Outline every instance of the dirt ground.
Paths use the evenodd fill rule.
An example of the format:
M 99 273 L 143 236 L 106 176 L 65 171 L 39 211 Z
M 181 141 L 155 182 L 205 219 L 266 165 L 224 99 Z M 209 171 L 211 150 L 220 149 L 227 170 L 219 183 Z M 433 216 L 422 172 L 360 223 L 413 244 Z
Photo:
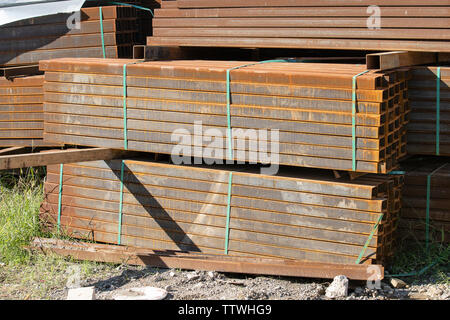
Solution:
M 185 271 L 170 269 L 147 268 L 121 265 L 112 267 L 99 264 L 77 284 L 60 281 L 51 285 L 45 282 L 50 280 L 34 281 L 32 285 L 3 277 L 0 266 L 0 299 L 53 299 L 57 300 L 66 299 L 69 287 L 80 287 L 94 286 L 96 290 L 96 300 L 114 300 L 117 296 L 130 294 L 130 288 L 150 286 L 165 289 L 168 293 L 166 299 L 187 300 L 274 300 L 320 300 L 327 299 L 324 292 L 332 280 L 257 276 L 234 274 L 225 274 L 213 272 Z M 424 279 L 418 284 L 411 284 L 404 288 L 396 289 L 389 285 L 387 280 L 383 281 L 380 290 L 370 290 L 366 288 L 364 282 L 350 281 L 348 293 L 347 300 L 401 300 L 405 299 L 426 300 L 450 300 L 450 284 L 435 284 L 433 279 Z M 36 291 L 42 290 L 48 285 L 45 295 L 34 295 Z M 74 263 L 71 266 L 76 268 L 78 264 Z

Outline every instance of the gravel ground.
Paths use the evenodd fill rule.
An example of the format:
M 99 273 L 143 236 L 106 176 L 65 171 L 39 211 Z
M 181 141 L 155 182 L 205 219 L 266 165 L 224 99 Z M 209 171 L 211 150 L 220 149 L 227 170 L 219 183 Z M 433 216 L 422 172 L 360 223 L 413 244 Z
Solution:
M 187 271 L 167 269 L 148 268 L 122 265 L 116 266 L 105 264 L 98 264 L 90 267 L 89 275 L 83 276 L 75 287 L 79 286 L 84 287 L 94 286 L 96 290 L 96 296 L 98 300 L 109 300 L 121 295 L 131 295 L 130 289 L 149 286 L 164 289 L 168 292 L 166 299 L 171 300 L 281 300 L 326 300 L 325 291 L 333 280 L 242 275 L 211 272 Z M 29 274 L 29 270 L 10 269 L 6 270 L 7 266 L 0 266 L 0 299 L 46 299 L 57 300 L 66 299 L 69 286 L 73 287 L 65 273 L 68 268 L 81 266 L 73 261 L 61 265 L 57 272 L 46 274 L 47 265 L 42 266 L 30 279 L 24 281 L 24 275 Z M 410 284 L 403 288 L 393 288 L 387 280 L 383 280 L 380 290 L 370 290 L 365 286 L 365 282 L 357 281 L 350 281 L 347 297 L 337 299 L 346 300 L 403 300 L 407 299 L 422 300 L 450 300 L 450 284 L 443 284 L 432 278 L 422 278 L 420 283 Z
M 130 288 L 150 286 L 164 289 L 169 293 L 166 299 L 189 300 L 227 299 L 232 300 L 281 300 L 285 299 L 294 300 L 325 300 L 325 290 L 330 284 L 332 280 L 314 279 L 301 279 L 281 277 L 251 276 L 211 272 L 185 271 L 164 269 L 125 267 L 119 267 L 117 276 L 99 281 L 85 281 L 82 286 L 96 286 L 97 299 L 113 299 L 119 295 L 128 294 Z M 383 281 L 380 290 L 370 290 L 366 288 L 364 282 L 350 282 L 348 296 L 340 299 L 355 300 L 402 300 L 406 299 L 423 300 L 450 300 L 450 284 L 435 284 L 432 279 L 424 279 L 421 284 L 410 285 L 404 288 L 395 289 L 388 283 Z

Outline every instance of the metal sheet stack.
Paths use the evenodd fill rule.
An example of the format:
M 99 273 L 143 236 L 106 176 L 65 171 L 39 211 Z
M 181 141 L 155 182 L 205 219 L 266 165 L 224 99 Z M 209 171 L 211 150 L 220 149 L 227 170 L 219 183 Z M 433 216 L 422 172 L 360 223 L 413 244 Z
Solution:
M 136 41 L 137 25 L 136 20 L 137 14 L 135 8 L 122 6 L 107 6 L 101 8 L 102 16 L 100 18 L 100 7 L 82 8 L 80 12 L 80 21 L 79 25 L 74 15 L 66 14 L 51 15 L 23 20 L 0 27 L 0 66 L 6 66 L 32 64 L 37 64 L 40 60 L 67 57 L 103 57 L 102 34 L 106 58 L 132 58 L 132 49 Z
M 62 172 L 59 165 L 48 166 L 48 175 L 45 185 L 46 196 L 41 212 L 43 220 L 55 225 L 59 219 L 61 227 L 74 237 L 157 250 L 184 250 L 196 252 L 245 256 L 260 256 L 345 264 L 383 262 L 392 252 L 392 240 L 393 224 L 399 212 L 401 178 L 387 175 L 367 175 L 351 181 L 347 179 L 336 180 L 330 171 L 301 168 L 282 168 L 277 176 L 261 175 L 257 167 L 243 166 L 210 167 L 174 165 L 168 163 L 137 160 L 98 161 L 64 165 Z M 63 182 L 60 189 L 60 178 Z M 61 214 L 58 219 L 59 207 Z
M 4 77 L 0 77 L 0 147 L 23 146 L 41 146 L 46 145 L 43 141 L 43 91 L 44 75 L 36 75 L 8 80 Z
M 450 243 L 450 214 L 449 210 L 450 188 L 450 162 L 448 158 L 428 157 L 426 158 L 413 158 L 402 164 L 406 171 L 402 202 L 401 217 L 398 227 L 400 236 L 405 240 L 431 241 L 441 243 Z
M 271 62 L 263 64 L 252 65 L 231 71 L 229 84 L 231 95 L 230 115 L 232 128 L 246 130 L 279 129 L 279 164 L 352 171 L 354 146 L 356 157 L 356 172 L 387 173 L 397 166 L 397 161 L 405 152 L 405 133 L 403 125 L 408 104 L 406 89 L 407 71 L 399 70 L 384 73 L 368 72 L 357 77 L 355 125 L 355 142 L 352 138 L 352 78 L 366 69 L 364 65 L 344 64 Z M 106 147 L 123 149 L 126 141 L 129 150 L 170 154 L 177 143 L 172 140 L 172 133 L 177 129 L 183 128 L 194 134 L 193 126 L 195 121 L 202 121 L 203 129 L 218 128 L 222 134 L 223 155 L 226 155 L 227 111 L 227 69 L 244 65 L 249 62 L 211 61 L 169 61 L 139 62 L 132 60 L 94 59 L 56 59 L 40 62 L 40 68 L 45 71 L 45 140 L 52 143 Z M 210 143 L 203 139 L 202 144 L 205 148 Z M 125 63 L 127 77 L 123 76 Z M 235 159 L 238 154 L 235 144 Z
M 450 156 L 450 67 L 441 66 L 443 67 L 416 67 L 412 69 L 411 79 L 408 84 L 408 88 L 411 108 L 410 121 L 407 127 L 407 150 L 409 154 L 436 155 Z
M 450 26 L 448 22 L 450 17 L 450 8 L 448 0 L 419 1 L 403 0 L 372 0 L 368 1 L 354 0 L 249 0 L 245 1 L 237 0 L 179 0 L 175 1 L 162 1 L 162 8 L 155 10 L 155 18 L 153 22 L 153 37 L 148 37 L 147 44 L 158 46 L 193 46 L 267 48 L 302 48 L 323 49 L 388 50 L 430 51 L 450 52 Z

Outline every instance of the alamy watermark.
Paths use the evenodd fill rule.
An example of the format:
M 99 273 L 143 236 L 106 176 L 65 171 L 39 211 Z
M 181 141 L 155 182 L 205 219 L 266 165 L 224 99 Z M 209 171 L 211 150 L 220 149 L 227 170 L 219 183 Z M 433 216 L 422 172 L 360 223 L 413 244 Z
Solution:
M 261 174 L 273 175 L 277 174 L 279 169 L 279 129 L 273 129 L 269 130 L 263 129 L 231 129 L 231 148 L 232 152 L 230 153 L 230 140 L 228 130 L 213 128 L 204 129 L 202 121 L 194 121 L 193 132 L 185 128 L 179 128 L 174 131 L 171 136 L 171 141 L 176 143 L 171 152 L 171 156 L 173 164 L 200 164 L 204 163 L 209 165 L 216 164 L 224 164 L 224 158 L 226 164 L 242 164 L 246 163 L 255 164 L 259 163 L 269 166 L 261 167 Z
M 367 7 L 366 13 L 370 15 L 367 19 L 366 22 L 367 28 L 371 30 L 377 30 L 381 29 L 381 8 L 376 5 L 372 5 Z

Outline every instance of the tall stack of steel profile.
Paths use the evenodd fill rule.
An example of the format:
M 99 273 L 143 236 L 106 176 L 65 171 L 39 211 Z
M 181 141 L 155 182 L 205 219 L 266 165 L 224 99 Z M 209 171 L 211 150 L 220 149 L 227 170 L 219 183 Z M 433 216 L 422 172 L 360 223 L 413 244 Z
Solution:
M 448 0 L 418 1 L 404 0 L 372 0 L 368 1 L 352 0 L 306 0 L 302 1 L 282 0 L 267 1 L 263 0 L 232 1 L 212 0 L 177 0 L 175 1 L 162 1 L 162 8 L 155 10 L 155 18 L 153 22 L 153 36 L 148 38 L 148 45 L 161 46 L 198 46 L 268 48 L 298 48 L 344 50 L 396 50 L 450 52 L 450 27 L 448 22 L 450 17 L 450 6 Z
M 399 210 L 402 178 L 385 174 L 397 167 L 398 159 L 405 153 L 404 126 L 407 107 L 406 82 L 409 76 L 408 69 L 385 72 L 365 72 L 365 65 L 273 61 L 265 63 L 190 60 L 145 62 L 130 60 L 80 58 L 41 61 L 40 66 L 45 72 L 45 140 L 54 143 L 105 147 L 170 155 L 176 145 L 173 134 L 178 128 L 194 135 L 194 123 L 202 122 L 203 130 L 218 129 L 219 153 L 210 156 L 217 161 L 226 159 L 228 152 L 227 130 L 267 130 L 268 153 L 276 152 L 270 144 L 271 129 L 279 129 L 279 158 L 274 165 L 289 165 L 274 176 L 260 174 L 248 165 L 202 168 L 138 161 L 83 163 L 50 167 L 46 187 L 47 197 L 42 213 L 48 222 L 59 223 L 73 236 L 82 238 L 95 233 L 94 240 L 162 250 L 182 250 L 303 260 L 327 263 L 382 263 L 392 255 L 394 229 Z M 347 178 L 336 179 L 332 170 L 304 169 L 300 166 L 370 174 L 352 181 Z M 248 148 L 239 159 L 239 147 L 233 140 L 233 160 L 249 159 Z M 206 139 L 198 147 L 207 147 Z M 104 212 L 96 210 L 106 205 Z

